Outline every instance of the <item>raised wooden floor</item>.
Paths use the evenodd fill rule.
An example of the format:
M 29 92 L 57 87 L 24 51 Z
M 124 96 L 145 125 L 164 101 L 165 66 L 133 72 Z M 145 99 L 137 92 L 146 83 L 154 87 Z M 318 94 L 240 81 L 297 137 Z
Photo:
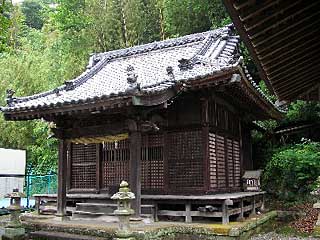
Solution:
M 147 213 L 156 221 L 161 220 L 177 218 L 183 217 L 187 223 L 191 223 L 192 221 L 204 218 L 220 218 L 224 224 L 229 223 L 231 215 L 238 220 L 242 220 L 245 215 L 255 215 L 257 209 L 263 210 L 264 206 L 264 196 L 265 192 L 237 192 L 235 193 L 229 193 L 206 195 L 191 196 L 183 195 L 142 195 L 142 210 L 147 208 L 152 209 Z M 81 216 L 86 218 L 95 217 L 103 215 L 112 215 L 115 202 L 110 199 L 110 195 L 106 194 L 67 194 L 67 209 L 69 213 L 75 216 L 81 212 Z M 48 213 L 48 206 L 51 211 L 56 202 L 56 194 L 45 194 L 43 195 L 34 195 L 36 202 L 36 208 L 39 214 L 44 213 Z M 91 211 L 79 211 L 84 206 Z

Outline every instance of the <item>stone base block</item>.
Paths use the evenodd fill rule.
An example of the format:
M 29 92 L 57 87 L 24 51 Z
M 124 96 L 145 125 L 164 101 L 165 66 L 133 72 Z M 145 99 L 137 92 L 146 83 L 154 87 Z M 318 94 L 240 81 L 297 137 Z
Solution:
M 23 228 L 5 228 L 5 233 L 2 237 L 2 240 L 21 240 L 25 239 L 25 229 Z

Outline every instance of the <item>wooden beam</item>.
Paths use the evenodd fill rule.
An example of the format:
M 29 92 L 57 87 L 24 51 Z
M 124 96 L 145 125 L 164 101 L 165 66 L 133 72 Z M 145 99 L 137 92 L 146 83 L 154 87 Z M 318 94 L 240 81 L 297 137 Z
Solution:
M 263 61 L 263 65 L 262 63 L 263 68 L 266 66 L 279 63 L 281 61 L 281 62 L 285 61 L 289 58 L 295 58 L 301 54 L 302 54 L 309 51 L 309 50 L 311 51 L 317 47 L 318 46 L 318 42 L 314 42 L 314 44 L 306 45 L 308 46 L 303 46 L 303 45 L 296 48 L 294 50 L 292 49 L 280 55 L 274 56 L 269 58 L 271 59 Z M 282 59 L 283 59 L 285 60 L 281 60 Z
M 246 6 L 254 3 L 256 1 L 251 0 L 248 0 L 244 1 L 241 3 L 237 3 L 239 4 L 235 3 L 234 2 L 233 6 L 236 10 L 240 10 L 241 8 L 246 7 Z
M 299 68 L 295 66 L 305 65 L 306 63 L 313 62 L 314 64 L 314 59 L 317 58 L 319 58 L 319 54 L 316 54 L 316 52 L 310 51 L 306 53 L 302 53 L 299 57 L 290 57 L 283 60 L 278 61 L 280 62 L 275 62 L 269 67 L 265 67 L 265 68 L 269 75 L 273 77 L 281 74 L 282 73 L 290 71 L 289 69 L 288 71 L 288 67 L 292 67 Z
M 286 92 L 288 92 L 295 88 L 296 87 L 298 88 L 303 87 L 309 82 L 315 82 L 314 78 L 319 78 L 319 72 L 317 68 L 315 68 L 311 70 L 310 71 L 309 73 L 308 70 L 307 70 L 303 72 L 297 73 L 296 76 L 290 74 L 287 78 L 283 78 L 282 83 L 281 81 L 277 82 L 278 83 L 274 85 L 275 90 L 278 92 L 282 91 L 282 89 Z M 290 79 L 291 82 L 286 81 L 286 79 Z M 320 65 L 319 63 L 318 66 Z
M 258 56 L 258 57 L 263 56 L 270 57 L 267 60 L 271 58 L 276 55 L 276 56 L 280 55 L 278 56 L 288 55 L 286 52 L 293 49 L 295 50 L 298 49 L 302 49 L 304 53 L 308 51 L 304 50 L 304 48 L 311 46 L 317 46 L 318 42 L 317 43 L 317 38 L 316 31 L 312 31 L 312 30 L 309 31 L 305 30 L 307 31 L 301 34 L 303 35 L 299 37 L 295 36 L 291 38 L 284 40 L 277 44 L 274 44 L 264 48 L 259 51 L 256 48 Z M 274 53 L 279 52 L 276 54 Z
M 269 56 L 272 60 L 274 56 L 277 55 L 277 58 L 281 57 L 284 55 L 288 54 L 288 52 L 296 52 L 297 46 L 302 49 L 307 48 L 304 46 L 309 46 L 313 42 L 314 44 L 318 43 L 317 38 L 318 37 L 313 35 L 319 30 L 317 29 L 306 34 L 295 38 L 294 40 L 290 41 L 289 41 L 285 44 L 281 45 L 281 44 L 276 45 L 276 47 L 272 49 L 265 49 L 259 53 L 256 51 L 257 52 L 257 56 L 261 61 L 266 60 Z M 284 51 L 282 52 L 278 52 L 282 50 L 284 49 Z
M 133 201 L 132 206 L 135 212 L 135 217 L 140 217 L 141 213 L 141 150 L 142 138 L 140 128 L 137 121 L 133 121 L 135 122 L 131 122 L 129 127 L 130 131 L 129 137 L 130 147 L 130 187 L 132 191 L 135 195 L 135 199 Z
M 310 21 L 314 21 L 308 25 L 307 26 L 303 25 L 306 22 L 301 22 L 302 27 L 297 29 L 299 30 L 292 29 L 291 26 L 280 31 L 282 34 L 277 33 L 275 34 L 270 33 L 269 38 L 268 36 L 269 42 L 265 41 L 264 37 L 260 40 L 251 40 L 257 45 L 254 45 L 256 49 L 260 52 L 270 46 L 267 44 L 271 41 L 274 45 L 278 44 L 278 43 L 290 41 L 291 38 L 295 39 L 297 36 L 304 35 L 304 33 L 312 31 L 312 29 L 314 29 L 316 24 L 320 21 L 317 17 L 319 16 L 315 15 L 314 14 L 314 18 L 311 18 Z
M 300 9 L 296 14 L 293 24 L 289 24 L 289 27 L 279 31 L 277 33 L 273 34 L 266 38 L 262 35 L 259 39 L 255 40 L 256 44 L 254 44 L 254 47 L 258 47 L 258 46 L 267 42 L 268 42 L 275 37 L 279 36 L 281 34 L 285 31 L 296 32 L 292 29 L 297 26 L 299 25 L 297 24 L 305 23 L 309 18 L 310 17 L 317 16 L 318 14 L 319 13 L 314 14 L 310 14 L 309 17 L 306 17 L 303 11 L 307 9 Z M 287 17 L 282 19 L 258 32 L 255 34 L 248 37 L 252 40 L 253 40 L 260 36 L 261 35 L 274 28 L 278 28 L 281 24 L 287 24 L 287 21 L 291 19 L 290 15 Z M 308 5 L 308 8 L 313 8 L 315 4 L 318 1 L 316 1 L 312 4 Z M 296 16 L 301 13 L 301 19 Z M 260 40 L 261 37 L 261 42 Z
M 128 132 L 128 128 L 124 122 L 120 122 L 116 123 L 104 125 L 100 125 L 87 127 L 82 127 L 66 129 L 60 129 L 56 128 L 52 129 L 53 132 L 56 137 L 61 138 L 69 139 L 83 137 L 105 136 L 106 135 L 114 135 L 122 133 Z
M 251 35 L 249 32 L 256 28 L 261 26 L 264 22 L 265 23 L 270 20 L 271 21 L 277 21 L 279 15 L 284 15 L 284 12 L 289 12 L 289 16 L 291 12 L 295 12 L 297 10 L 293 8 L 297 5 L 300 4 L 301 1 L 295 1 L 288 5 L 278 9 L 272 14 L 269 14 L 271 15 L 261 17 L 261 19 L 257 19 L 259 20 L 253 24 L 244 24 L 244 27 L 247 32 Z M 288 10 L 292 10 L 290 11 Z
M 283 93 L 283 97 L 284 99 L 288 99 L 292 100 L 296 98 L 296 97 L 293 96 L 299 95 L 298 96 L 303 93 L 309 89 L 314 86 L 315 83 L 313 82 L 311 82 L 307 84 L 305 83 L 303 83 L 292 90 L 288 91 L 290 92 L 284 90 Z M 291 97 L 293 98 L 290 98 Z
M 269 0 L 269 2 L 265 4 L 263 5 L 265 6 L 258 5 L 254 5 L 254 11 L 251 7 L 249 10 L 247 15 L 245 15 L 245 13 L 242 12 L 239 17 L 241 18 L 239 19 L 243 22 L 259 14 L 268 8 L 273 6 L 274 5 L 279 4 L 279 1 L 281 0 L 274 1 L 276 0 Z M 246 16 L 242 17 L 244 15 Z
M 244 27 L 241 21 L 240 21 L 238 12 L 232 3 L 234 1 L 230 0 L 224 0 L 223 2 L 230 15 L 237 30 L 240 35 L 245 43 L 248 49 L 251 56 L 252 56 L 253 60 L 255 63 L 259 72 L 260 77 L 265 80 L 267 86 L 271 93 L 274 93 L 271 83 L 267 77 L 263 68 L 262 67 L 261 63 L 257 57 L 253 44 L 249 38 L 249 36 L 244 28 Z
M 59 141 L 59 149 L 58 170 L 58 184 L 57 205 L 57 216 L 58 216 L 62 217 L 66 215 L 66 185 L 67 165 L 67 144 L 65 140 L 61 139 Z
M 299 69 L 300 64 L 297 64 L 297 67 L 294 69 L 290 69 L 292 70 L 288 73 L 283 75 L 281 74 L 276 77 L 273 77 L 274 81 L 273 86 L 276 88 L 280 88 L 276 86 L 281 86 L 288 80 L 292 83 L 289 85 L 292 85 L 293 84 L 295 79 L 304 78 L 304 79 L 308 77 L 312 74 L 313 71 L 317 72 L 319 76 L 319 67 L 320 63 L 316 64 L 313 63 L 315 62 L 309 62 L 311 63 L 306 64 L 308 63 L 303 64 Z

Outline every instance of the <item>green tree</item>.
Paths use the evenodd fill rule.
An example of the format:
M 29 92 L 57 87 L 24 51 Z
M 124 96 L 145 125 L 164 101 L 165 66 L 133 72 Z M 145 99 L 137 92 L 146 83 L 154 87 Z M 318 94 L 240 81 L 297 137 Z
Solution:
M 34 0 L 27 0 L 23 2 L 22 1 L 21 10 L 25 17 L 25 22 L 27 26 L 33 28 L 37 29 L 41 29 L 44 23 L 43 15 L 44 9 L 42 5 L 38 1 Z
M 85 14 L 85 10 L 86 4 L 85 0 L 57 0 L 58 6 L 55 13 L 53 17 L 58 28 L 60 30 L 63 32 L 67 32 L 69 33 L 76 34 L 80 32 L 87 27 L 89 23 L 88 20 L 87 16 Z
M 144 6 L 142 1 L 140 0 L 121 0 L 122 13 L 123 19 L 123 26 L 125 33 L 126 42 L 126 46 L 132 46 L 141 44 L 145 42 L 144 36 L 144 32 L 146 28 L 147 23 L 146 14 L 144 10 Z
M 181 0 L 177 5 L 178 1 L 168 0 L 89 0 L 28 0 L 20 10 L 19 6 L 14 7 L 8 2 L 1 4 L 0 27 L 0 52 L 7 51 L 0 56 L 0 106 L 5 105 L 5 89 L 10 88 L 16 90 L 16 96 L 25 96 L 51 89 L 61 84 L 66 80 L 74 78 L 84 71 L 90 52 L 96 52 L 107 51 L 154 41 L 180 35 L 208 30 L 213 26 L 220 26 L 227 21 L 224 14 L 218 12 L 222 4 L 217 0 L 211 1 L 207 0 L 201 1 Z M 56 141 L 50 138 L 48 125 L 42 121 L 14 122 L 5 121 L 2 114 L 0 120 L 0 147 L 24 148 L 28 150 L 28 162 L 37 173 L 46 173 L 55 169 L 57 161 L 56 157 Z M 48 6 L 52 3 L 58 3 L 57 7 L 53 9 Z M 28 2 L 39 3 L 42 9 L 36 4 L 28 6 Z M 23 25 L 24 19 L 29 27 Z M 29 12 L 34 7 L 37 11 Z
M 93 0 L 88 3 L 87 8 L 87 14 L 90 20 L 90 26 L 87 31 L 92 38 L 92 43 L 94 51 L 99 52 L 103 52 L 107 51 L 121 48 L 125 46 L 125 40 L 122 34 L 122 21 L 121 10 L 121 5 L 119 0 L 103 0 L 105 1 L 97 0 Z
M 12 7 L 11 3 L 6 1 L 7 0 L 1 0 L 0 5 L 0 53 L 5 51 L 8 50 L 9 42 L 10 37 L 9 30 L 11 23 L 10 17 L 10 13 L 12 9 Z
M 231 22 L 225 9 L 221 2 L 217 0 L 182 0 L 178 1 L 174 0 L 164 0 L 163 5 L 164 10 L 165 26 L 166 31 L 169 36 L 180 36 L 189 34 L 197 32 L 201 32 L 206 31 L 213 27 L 214 28 L 220 27 L 226 24 Z
M 320 143 L 306 141 L 302 143 L 297 144 L 280 149 L 275 152 L 265 168 L 263 181 L 268 191 L 283 200 L 294 201 L 309 195 L 315 181 L 320 174 Z

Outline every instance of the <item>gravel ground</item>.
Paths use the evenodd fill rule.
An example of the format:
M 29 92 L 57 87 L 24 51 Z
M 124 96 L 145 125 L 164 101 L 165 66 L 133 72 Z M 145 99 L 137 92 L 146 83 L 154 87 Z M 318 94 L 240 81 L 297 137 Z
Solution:
M 271 233 L 260 234 L 253 237 L 249 240 L 318 240 L 317 238 L 307 237 L 293 237 L 280 235 L 274 232 L 269 232 Z

